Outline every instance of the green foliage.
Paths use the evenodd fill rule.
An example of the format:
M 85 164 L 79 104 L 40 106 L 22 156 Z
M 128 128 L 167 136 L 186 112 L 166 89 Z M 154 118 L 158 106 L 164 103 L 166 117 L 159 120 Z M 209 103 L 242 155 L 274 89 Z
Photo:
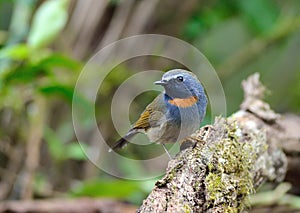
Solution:
M 29 54 L 30 54 L 30 50 L 26 44 L 19 44 L 17 45 L 11 46 L 4 48 L 0 50 L 0 60 L 2 59 L 6 59 L 8 58 L 14 60 L 22 60 L 28 58 Z
M 279 15 L 279 9 L 275 6 L 273 1 L 269 0 L 240 0 L 242 1 L 238 1 L 238 4 L 241 12 L 245 18 L 245 20 L 249 23 L 250 27 L 257 31 L 259 33 L 263 33 L 267 32 L 273 28 Z
M 73 189 L 72 194 L 78 196 L 90 196 L 97 197 L 102 196 L 109 197 L 126 198 L 126 197 L 140 189 L 140 187 L 138 183 L 133 181 L 129 182 L 130 181 L 114 180 L 116 181 L 106 180 L 93 180 L 95 181 L 90 181 L 83 184 Z
M 227 20 L 238 16 L 238 18 L 246 22 L 249 27 L 258 33 L 263 33 L 267 32 L 273 28 L 278 18 L 279 14 L 279 9 L 275 3 L 271 0 L 229 0 L 225 1 L 219 0 L 206 7 L 199 7 L 191 17 L 184 27 L 183 32 L 185 39 L 192 40 L 196 39 L 203 36 L 213 28 L 216 26 L 222 26 Z
M 203 7 L 199 7 L 191 17 L 189 21 L 185 24 L 183 31 L 183 35 L 185 39 L 190 40 L 194 40 L 200 37 L 200 38 L 206 36 L 206 33 L 213 27 L 223 23 L 226 19 L 230 18 L 235 14 L 237 10 L 236 5 L 237 5 L 235 1 L 229 0 L 226 1 L 218 0 L 209 7 L 210 6 Z
M 72 102 L 74 86 L 82 66 L 81 62 L 75 60 L 58 52 L 55 52 L 45 47 L 54 41 L 65 25 L 68 18 L 67 7 L 69 0 L 50 0 L 43 3 L 37 10 L 33 17 L 32 24 L 28 34 L 22 36 L 27 37 L 27 43 L 22 42 L 12 43 L 11 41 L 0 49 L 0 119 L 3 120 L 9 111 L 13 119 L 7 126 L 5 131 L 1 132 L 0 138 L 11 141 L 19 146 L 27 146 L 28 138 L 33 134 L 31 131 L 45 131 L 33 133 L 41 136 L 46 143 L 47 150 L 46 155 L 41 159 L 46 160 L 50 158 L 56 172 L 60 172 L 61 166 L 70 160 L 82 162 L 88 159 L 82 150 L 87 148 L 85 144 L 80 144 L 74 140 L 74 131 L 72 125 L 67 125 L 71 116 L 71 111 L 68 111 L 63 118 L 52 116 L 53 110 L 58 106 L 66 106 L 70 107 Z M 32 106 L 39 108 L 37 100 L 42 99 L 41 103 L 46 103 L 46 107 L 42 112 L 44 117 L 48 116 L 44 123 L 38 123 L 43 126 L 35 129 L 27 127 L 32 125 L 38 114 L 32 114 Z M 49 184 L 46 173 L 38 176 L 35 181 L 35 190 L 41 191 Z M 76 99 L 82 102 L 85 107 L 88 103 L 84 97 L 77 93 Z M 49 121 L 57 123 L 53 129 Z M 67 126 L 62 135 L 59 130 Z M 33 1 L 27 2 L 31 4 Z
M 33 19 L 32 27 L 29 34 L 28 39 L 28 45 L 34 48 L 38 48 L 43 47 L 50 44 L 54 40 L 64 27 L 67 22 L 68 17 L 67 8 L 69 1 L 67 0 L 50 0 L 52 1 L 47 1 L 42 4 L 37 11 Z
M 71 190 L 70 195 L 78 197 L 79 196 L 102 197 L 106 197 L 122 199 L 136 204 L 140 204 L 145 197 L 149 192 L 154 185 L 155 180 L 149 181 L 140 182 L 136 181 L 120 180 L 101 178 L 103 179 L 96 179 L 88 181 L 81 183 L 76 186 Z
M 25 44 L 20 44 L 14 46 L 1 49 L 0 54 L 0 58 L 2 58 L 2 65 L 5 63 L 9 63 L 8 67 L 1 70 L 0 75 L 0 100 L 2 100 L 0 106 L 9 106 L 9 103 L 12 103 L 18 100 L 22 101 L 22 93 L 25 92 L 24 87 L 32 91 L 32 95 L 36 91 L 46 95 L 53 95 L 65 98 L 71 103 L 73 95 L 73 88 L 78 71 L 81 67 L 80 63 L 60 54 L 54 53 L 47 53 L 42 57 L 36 58 L 37 51 L 31 49 Z M 38 50 L 38 52 L 43 52 L 43 50 Z
M 59 97 L 59 96 L 64 98 L 69 101 L 70 104 L 72 102 L 73 94 L 73 88 L 65 85 L 59 84 L 54 84 L 56 83 L 40 87 L 39 90 L 42 93 L 47 96 L 53 95 L 51 96 Z
M 49 149 L 49 151 L 54 161 L 58 162 L 59 163 L 69 159 L 80 160 L 86 160 L 87 158 L 86 154 L 84 152 L 87 148 L 85 144 L 77 142 L 65 142 L 60 139 L 56 134 L 54 131 L 49 128 L 46 128 L 44 137 L 48 145 Z
M 50 53 L 52 54 L 47 54 L 38 61 L 39 66 L 47 68 L 62 68 L 69 69 L 66 71 L 74 72 L 78 72 L 82 67 L 81 63 L 62 54 L 58 53 Z
M 49 195 L 51 192 L 51 185 L 49 183 L 49 177 L 47 177 L 45 173 L 37 172 L 35 176 L 34 183 L 34 190 L 37 195 L 41 195 L 41 196 L 45 195 Z

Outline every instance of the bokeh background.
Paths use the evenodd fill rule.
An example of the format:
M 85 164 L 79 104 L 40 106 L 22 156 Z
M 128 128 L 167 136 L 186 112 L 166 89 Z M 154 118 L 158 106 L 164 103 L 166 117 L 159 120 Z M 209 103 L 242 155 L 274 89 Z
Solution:
M 155 180 L 143 181 L 134 181 L 117 179 L 100 170 L 88 161 L 77 141 L 72 124 L 72 102 L 74 86 L 82 68 L 89 58 L 103 47 L 119 39 L 134 35 L 147 33 L 173 36 L 188 42 L 198 48 L 208 59 L 217 71 L 225 91 L 228 115 L 236 111 L 243 98 L 240 82 L 254 72 L 259 72 L 268 92 L 266 99 L 277 112 L 300 114 L 300 1 L 296 0 L 160 0 L 10 0 L 0 0 L 0 6 L 0 200 L 86 196 L 111 198 L 130 202 L 139 205 L 152 188 Z M 98 126 L 108 143 L 113 143 L 119 136 L 115 130 L 110 117 L 110 106 L 113 95 L 120 84 L 129 77 L 140 71 L 150 69 L 165 70 L 181 66 L 173 61 L 155 57 L 137 57 L 117 66 L 106 78 L 99 92 L 95 108 Z M 137 97 L 131 108 L 131 121 L 135 120 L 146 105 L 156 96 L 158 92 L 147 92 Z M 163 150 L 151 147 L 146 151 L 130 145 L 126 150 L 119 151 L 125 155 L 129 153 L 137 159 L 155 155 Z M 119 164 L 120 170 L 125 173 L 132 173 L 145 169 L 131 165 Z M 91 149 L 98 143 L 90 137 L 95 129 L 91 128 L 87 133 L 85 146 Z M 82 104 L 87 106 L 91 104 L 81 96 Z M 211 123 L 210 119 L 205 119 L 204 124 Z M 83 121 L 89 128 L 89 121 Z

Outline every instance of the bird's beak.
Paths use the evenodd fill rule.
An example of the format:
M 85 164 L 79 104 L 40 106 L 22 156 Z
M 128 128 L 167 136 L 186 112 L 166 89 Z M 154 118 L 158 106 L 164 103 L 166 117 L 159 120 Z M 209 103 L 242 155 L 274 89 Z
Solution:
M 162 85 L 162 86 L 166 85 L 167 81 L 163 80 L 159 81 L 155 81 L 154 84 L 158 85 Z

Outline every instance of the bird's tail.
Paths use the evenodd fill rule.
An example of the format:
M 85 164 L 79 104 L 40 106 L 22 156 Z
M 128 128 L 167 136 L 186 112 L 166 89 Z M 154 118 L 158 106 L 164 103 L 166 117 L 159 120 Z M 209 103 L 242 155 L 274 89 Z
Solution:
M 110 152 L 113 150 L 119 149 L 122 148 L 128 144 L 128 140 L 132 138 L 136 133 L 138 133 L 136 129 L 133 129 L 131 130 L 123 137 L 118 140 L 114 145 L 114 146 L 109 149 L 109 153 Z

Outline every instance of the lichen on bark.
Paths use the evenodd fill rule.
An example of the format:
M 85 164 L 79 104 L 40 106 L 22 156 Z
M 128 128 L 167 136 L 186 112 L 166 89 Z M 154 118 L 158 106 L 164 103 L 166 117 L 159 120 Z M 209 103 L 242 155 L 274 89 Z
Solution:
M 213 156 L 208 164 L 209 172 L 205 179 L 205 183 L 207 192 L 206 198 L 210 206 L 214 206 L 225 202 L 229 209 L 243 209 L 247 202 L 248 195 L 255 191 L 253 184 L 252 171 L 254 166 L 253 164 L 256 160 L 259 153 L 266 151 L 266 148 L 260 147 L 254 147 L 252 142 L 256 140 L 254 136 L 246 138 L 247 140 L 242 141 L 242 133 L 241 128 L 234 122 L 223 121 L 223 124 L 227 132 L 227 138 L 224 138 L 215 144 L 209 146 L 212 150 Z

